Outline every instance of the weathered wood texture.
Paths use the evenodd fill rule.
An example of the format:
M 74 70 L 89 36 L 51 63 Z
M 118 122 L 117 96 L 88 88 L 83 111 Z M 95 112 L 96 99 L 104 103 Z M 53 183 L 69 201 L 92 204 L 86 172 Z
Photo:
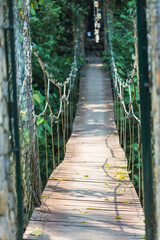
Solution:
M 96 239 L 100 240 L 104 239 L 109 240 L 141 239 L 144 234 L 144 221 L 143 212 L 136 192 L 128 176 L 127 170 L 126 166 L 127 162 L 123 151 L 119 144 L 119 140 L 114 120 L 113 103 L 111 85 L 109 77 L 105 75 L 102 69 L 102 63 L 86 64 L 85 77 L 81 79 L 80 88 L 80 99 L 71 137 L 68 142 L 66 155 L 64 160 L 53 172 L 43 193 L 42 202 L 42 206 L 34 211 L 32 218 L 24 236 L 24 239 L 79 240 Z M 43 232 L 45 236 L 33 236 L 30 234 L 38 225 Z

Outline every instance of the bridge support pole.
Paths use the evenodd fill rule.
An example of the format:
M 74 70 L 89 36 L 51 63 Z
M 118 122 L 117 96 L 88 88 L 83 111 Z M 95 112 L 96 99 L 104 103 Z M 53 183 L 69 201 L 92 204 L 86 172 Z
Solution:
M 136 0 L 137 4 L 137 21 L 138 35 L 138 39 L 139 73 L 140 98 L 141 110 L 141 135 L 142 141 L 143 163 L 143 177 L 144 199 L 144 210 L 145 214 L 146 234 L 146 240 L 154 240 L 156 237 L 156 232 L 155 209 L 154 203 L 153 184 L 152 161 L 151 138 L 151 100 L 150 87 L 148 73 L 148 53 L 147 36 L 146 13 L 146 0 Z
M 10 58 L 11 62 L 12 80 L 12 85 L 13 93 L 12 97 L 13 115 L 13 129 L 14 133 L 13 138 L 13 144 L 12 149 L 11 151 L 15 154 L 16 166 L 16 175 L 17 205 L 17 223 L 18 227 L 17 240 L 21 240 L 23 235 L 23 221 L 22 204 L 22 200 L 21 181 L 21 167 L 20 152 L 19 133 L 19 124 L 18 115 L 17 96 L 17 91 L 16 74 L 16 70 L 15 51 L 15 45 L 14 26 L 14 20 L 13 5 L 13 1 L 11 0 L 9 2 L 9 27 L 8 27 L 10 39 L 10 54 L 11 54 Z M 5 57 L 8 58 L 8 56 Z M 6 48 L 8 47 L 7 45 Z M 10 108 L 9 111 L 11 110 Z

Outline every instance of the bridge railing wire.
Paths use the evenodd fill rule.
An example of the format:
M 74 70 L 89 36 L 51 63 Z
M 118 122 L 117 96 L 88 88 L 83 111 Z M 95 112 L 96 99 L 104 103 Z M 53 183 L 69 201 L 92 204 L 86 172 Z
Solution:
M 78 70 L 79 52 L 79 43 L 78 39 L 79 33 L 77 22 L 77 31 L 74 58 L 68 78 L 61 83 L 56 80 L 49 74 L 40 58 L 36 47 L 30 42 L 29 29 L 29 21 L 30 9 L 27 3 L 23 10 L 23 18 L 19 14 L 19 10 L 16 4 L 12 9 L 18 14 L 15 14 L 15 43 L 10 40 L 13 26 L 9 24 L 10 17 L 8 15 L 8 9 L 6 5 L 5 22 L 5 44 L 8 87 L 8 106 L 9 112 L 10 138 L 10 157 L 11 183 L 14 194 L 15 203 L 22 202 L 22 207 L 16 207 L 15 212 L 17 225 L 17 229 L 22 233 L 27 225 L 35 206 L 39 206 L 41 193 L 52 171 L 63 159 L 66 147 L 66 143 L 72 131 L 72 126 L 76 109 L 76 104 L 78 100 L 78 84 L 79 74 Z M 43 91 L 40 95 L 44 95 L 42 103 L 33 91 L 32 72 L 30 54 L 31 47 L 42 70 L 44 80 Z M 13 71 L 12 62 L 16 65 L 16 69 L 15 88 L 17 91 L 16 99 L 18 108 L 16 112 L 14 110 L 14 95 L 13 90 L 14 88 L 12 80 Z M 40 112 L 35 112 L 36 104 L 33 100 L 34 96 L 41 105 Z M 11 56 L 11 44 L 15 45 L 14 62 Z M 19 122 L 19 128 L 16 133 L 14 126 L 16 121 L 15 114 Z M 17 180 L 16 165 L 20 168 L 19 180 Z M 16 148 L 15 141 L 16 137 L 19 139 L 20 147 Z M 16 164 L 16 159 L 17 151 L 20 155 L 19 162 Z M 21 189 L 22 195 L 16 190 L 16 184 Z
M 29 9 L 24 8 L 23 19 L 19 20 L 19 15 L 17 14 L 13 15 L 13 11 L 16 13 L 20 12 L 16 4 L 14 6 L 12 0 L 9 3 L 9 12 L 8 10 L 8 6 L 4 4 L 4 18 L 5 48 L 7 72 L 8 92 L 8 99 L 9 125 L 10 129 L 9 138 L 10 143 L 9 147 L 10 151 L 10 175 L 11 187 L 14 193 L 15 207 L 15 212 L 17 227 L 17 234 L 19 238 L 28 222 L 34 207 L 39 205 L 41 192 L 39 177 L 39 171 L 37 161 L 36 143 L 33 113 L 34 111 L 32 89 L 31 68 L 29 68 L 30 64 L 29 59 L 27 54 L 30 49 L 29 37 L 26 33 L 23 37 L 24 29 L 26 30 L 25 20 L 29 18 Z M 17 129 L 14 128 L 18 125 Z M 15 17 L 13 22 L 13 16 Z M 18 144 L 15 144 L 17 140 Z
M 135 109 L 135 105 L 139 106 L 139 103 L 137 101 L 137 95 L 140 96 L 138 91 L 139 87 L 137 78 L 135 81 L 136 76 L 137 66 L 136 56 L 132 57 L 134 61 L 133 68 L 127 79 L 122 79 L 119 74 L 116 66 L 114 54 L 113 46 L 111 38 L 112 30 L 110 26 L 110 16 L 108 12 L 107 17 L 107 26 L 109 49 L 110 59 L 111 75 L 113 83 L 114 107 L 115 113 L 115 117 L 117 128 L 119 132 L 120 142 L 123 148 L 125 153 L 128 160 L 128 171 L 130 175 L 132 181 L 136 189 L 140 199 L 143 200 L 142 191 L 142 185 L 143 181 L 142 176 L 142 162 L 141 139 L 140 135 L 141 125 L 141 121 L 139 115 L 139 110 Z

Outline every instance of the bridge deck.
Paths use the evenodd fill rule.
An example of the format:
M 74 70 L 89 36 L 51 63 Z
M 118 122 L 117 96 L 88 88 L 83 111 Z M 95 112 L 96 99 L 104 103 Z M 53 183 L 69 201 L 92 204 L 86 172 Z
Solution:
M 143 212 L 138 197 L 132 184 L 129 179 L 126 166 L 127 162 L 123 151 L 119 144 L 119 140 L 114 120 L 113 105 L 111 86 L 109 77 L 102 71 L 102 63 L 86 64 L 85 77 L 81 79 L 80 88 L 80 99 L 71 137 L 67 145 L 67 152 L 64 160 L 53 172 L 43 193 L 41 208 L 37 208 L 34 212 L 23 239 L 68 240 L 92 240 L 96 239 L 101 240 L 123 240 L 141 239 L 144 234 L 144 221 Z M 44 235 L 40 236 L 36 236 L 30 235 L 39 226 Z

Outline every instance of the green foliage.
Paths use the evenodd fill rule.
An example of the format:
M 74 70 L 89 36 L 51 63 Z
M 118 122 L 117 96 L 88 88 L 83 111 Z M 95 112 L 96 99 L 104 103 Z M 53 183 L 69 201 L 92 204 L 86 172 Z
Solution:
M 64 0 L 56 1 L 48 0 L 46 1 L 39 1 L 37 8 L 37 4 L 31 4 L 31 16 L 30 20 L 31 26 L 31 33 L 32 41 L 38 46 L 37 49 L 41 58 L 43 62 L 47 64 L 46 66 L 49 73 L 53 73 L 52 74 L 56 80 L 63 82 L 68 75 L 70 70 L 71 64 L 73 62 L 74 48 L 75 43 L 74 38 L 73 29 L 75 29 L 77 18 L 77 13 L 80 17 L 87 13 L 85 7 L 83 10 L 83 5 L 78 4 L 71 1 Z M 36 80 L 36 82 L 41 80 L 42 73 L 38 67 L 37 59 L 33 58 L 33 64 L 37 67 L 33 69 L 33 75 Z
M 68 75 L 73 58 L 73 49 L 74 45 L 72 29 L 73 26 L 71 20 L 70 16 L 72 15 L 69 8 L 66 8 L 65 1 L 59 1 L 58 3 L 55 1 L 48 0 L 44 3 L 39 1 L 39 7 L 37 11 L 36 10 L 36 15 L 31 12 L 32 14 L 30 21 L 31 25 L 31 32 L 32 40 L 38 47 L 39 55 L 43 62 L 47 64 L 47 69 L 54 77 L 60 81 L 64 81 L 64 80 Z M 33 65 L 37 66 L 33 70 L 33 75 L 38 83 L 42 81 L 43 76 L 39 67 L 38 66 L 37 58 L 33 58 Z M 63 65 L 63 68 L 58 67 Z
M 111 31 L 111 38 L 115 60 L 115 61 L 118 71 L 119 74 L 122 79 L 126 79 L 128 77 L 128 73 L 132 71 L 132 65 L 133 61 L 131 56 L 135 54 L 134 42 L 135 43 L 133 27 L 134 15 L 134 11 L 135 0 L 126 2 L 118 6 L 116 4 L 116 7 L 113 0 L 113 5 L 112 9 L 113 13 L 111 13 L 110 21 Z

